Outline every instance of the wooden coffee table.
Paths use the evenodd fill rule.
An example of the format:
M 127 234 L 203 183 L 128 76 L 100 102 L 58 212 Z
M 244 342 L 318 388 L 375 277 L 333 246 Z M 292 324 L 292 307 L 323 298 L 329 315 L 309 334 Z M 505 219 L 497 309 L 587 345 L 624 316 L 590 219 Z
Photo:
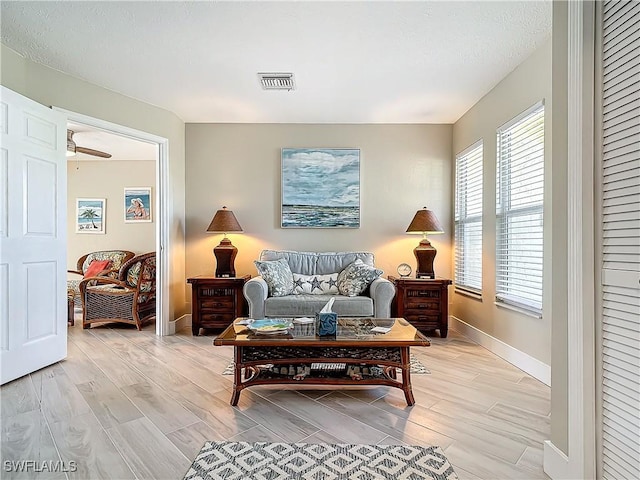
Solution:
M 234 389 L 230 403 L 235 406 L 243 389 L 254 385 L 277 384 L 368 385 L 384 385 L 403 389 L 408 406 L 415 403 L 410 382 L 410 358 L 409 347 L 414 346 L 430 346 L 429 340 L 406 320 L 401 318 L 386 319 L 366 318 L 338 318 L 337 334 L 333 337 L 320 337 L 315 335 L 314 324 L 296 324 L 287 334 L 271 335 L 255 334 L 237 322 L 243 319 L 237 319 L 214 340 L 214 345 L 234 345 Z M 374 333 L 370 330 L 375 326 L 392 328 L 386 333 Z M 397 379 L 396 368 L 401 369 L 401 380 Z M 294 373 L 303 372 L 296 377 L 290 374 L 292 368 Z

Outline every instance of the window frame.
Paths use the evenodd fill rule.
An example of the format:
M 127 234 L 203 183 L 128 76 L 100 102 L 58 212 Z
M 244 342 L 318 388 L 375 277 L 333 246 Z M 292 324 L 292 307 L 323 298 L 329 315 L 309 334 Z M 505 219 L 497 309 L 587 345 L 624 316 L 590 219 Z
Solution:
M 484 210 L 483 206 L 484 198 L 484 141 L 480 139 L 460 152 L 455 157 L 454 193 L 454 284 L 456 291 L 481 298 L 483 287 L 483 267 L 482 263 L 483 255 L 483 218 Z M 466 277 L 473 269 L 466 265 L 464 257 L 460 260 L 464 263 L 460 266 L 458 253 L 461 245 L 458 240 L 460 233 L 464 234 L 465 228 L 469 225 L 480 223 L 480 250 L 479 285 L 473 285 L 469 282 L 459 282 L 460 277 Z M 460 164 L 463 159 L 467 162 L 475 157 L 478 149 L 480 150 L 480 171 L 479 175 L 480 189 L 480 212 L 468 216 L 469 204 L 467 194 L 462 195 L 460 180 Z M 468 163 L 465 167 L 465 172 L 469 171 Z M 478 180 L 475 176 L 471 180 Z M 458 267 L 462 266 L 462 272 Z
M 514 307 L 542 319 L 543 302 L 544 264 L 544 205 L 545 153 L 545 104 L 541 100 L 498 128 L 496 132 L 496 219 L 495 300 L 496 304 Z M 538 251 L 534 248 L 527 250 L 523 249 L 517 250 L 518 254 L 510 257 L 507 251 L 514 238 L 507 230 L 514 219 L 533 216 L 540 216 L 539 239 L 539 256 L 535 256 L 535 266 L 539 265 L 539 273 L 536 277 L 535 288 L 525 285 L 526 280 L 518 280 L 509 275 L 509 269 L 525 268 L 522 259 L 527 258 L 526 254 Z M 534 191 L 539 191 L 540 200 L 533 203 L 525 202 L 521 205 L 513 206 L 513 190 L 518 187 L 515 180 L 522 181 L 526 176 L 535 179 Z M 539 139 L 538 127 L 532 123 L 538 121 L 537 116 L 541 114 L 542 128 L 540 153 L 535 156 L 540 162 L 532 168 L 524 165 L 526 154 L 521 151 L 531 142 L 537 143 Z M 505 135 L 514 133 L 520 125 L 524 132 L 523 136 L 515 146 L 519 151 L 514 156 L 517 163 L 514 168 L 511 161 L 505 163 L 504 159 L 507 155 L 512 161 L 512 154 L 504 151 Z M 536 135 L 529 137 L 524 136 L 529 130 Z M 531 118 L 531 125 L 522 122 Z M 517 258 L 515 262 L 509 262 L 510 258 Z M 534 224 L 536 220 L 529 220 L 529 224 Z M 528 299 L 526 289 L 531 291 Z M 522 170 L 532 169 L 527 173 Z

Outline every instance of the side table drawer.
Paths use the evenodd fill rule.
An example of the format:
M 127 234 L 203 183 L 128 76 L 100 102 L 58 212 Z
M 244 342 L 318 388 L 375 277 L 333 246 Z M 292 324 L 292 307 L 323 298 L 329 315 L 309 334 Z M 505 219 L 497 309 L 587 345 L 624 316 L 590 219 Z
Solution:
M 420 330 L 432 329 L 436 329 L 440 328 L 440 316 L 437 314 L 432 315 L 426 314 L 421 314 L 405 313 L 404 318 L 408 321 L 415 327 Z
M 410 289 L 412 288 L 406 290 L 406 294 L 407 300 L 414 300 L 434 299 L 438 302 L 441 297 L 441 293 L 439 288 L 437 289 L 426 288 L 422 289 Z
M 417 310 L 422 311 L 426 310 L 431 311 L 438 313 L 441 307 L 441 303 L 439 300 L 427 299 L 421 299 L 414 297 L 410 297 L 412 298 L 408 298 L 405 304 L 405 310 Z
M 438 309 L 433 310 L 429 309 L 419 309 L 413 308 L 411 309 L 407 309 L 403 312 L 405 316 L 426 317 L 440 318 L 440 313 Z
M 233 311 L 235 306 L 235 302 L 233 297 L 218 297 L 214 298 L 203 298 L 200 303 L 200 307 L 203 311 L 206 310 L 227 312 L 228 311 Z
M 215 297 L 215 298 L 228 297 L 232 298 L 237 292 L 232 288 L 220 288 L 205 286 L 198 286 L 198 295 L 200 298 Z
M 223 326 L 225 327 L 231 323 L 235 319 L 235 315 L 232 313 L 208 313 L 202 312 L 200 315 L 200 326 L 207 327 L 205 326 L 219 327 Z

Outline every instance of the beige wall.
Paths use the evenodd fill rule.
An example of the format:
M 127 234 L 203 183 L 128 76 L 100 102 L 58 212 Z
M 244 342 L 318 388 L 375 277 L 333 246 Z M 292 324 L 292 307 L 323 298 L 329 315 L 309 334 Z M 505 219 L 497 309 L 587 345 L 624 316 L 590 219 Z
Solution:
M 156 250 L 155 230 L 157 219 L 157 207 L 152 203 L 152 222 L 138 223 L 124 223 L 124 187 L 152 187 L 152 200 L 155 193 L 155 179 L 156 161 L 119 161 L 111 160 L 97 161 L 68 162 L 67 179 L 67 217 L 68 221 L 67 236 L 68 240 L 67 257 L 68 268 L 74 270 L 79 257 L 93 251 L 119 249 L 132 251 L 139 254 Z M 106 198 L 106 222 L 105 234 L 86 234 L 76 233 L 75 226 L 76 210 L 76 198 Z
M 172 320 L 185 313 L 184 232 L 184 190 L 185 186 L 184 167 L 184 122 L 173 113 L 86 82 L 27 60 L 5 46 L 0 44 L 0 83 L 6 87 L 11 89 L 46 106 L 54 106 L 156 135 L 168 139 L 169 149 L 169 200 L 167 204 L 169 219 L 170 244 L 168 245 L 170 261 L 169 270 L 170 296 L 169 303 L 169 318 Z
M 261 249 L 268 248 L 313 251 L 343 251 L 360 250 L 374 252 L 378 265 L 386 274 L 395 274 L 398 263 L 407 262 L 415 269 L 414 249 L 421 237 L 404 233 L 416 211 L 426 205 L 433 210 L 445 227 L 446 234 L 432 236 L 432 242 L 438 250 L 435 265 L 436 275 L 450 278 L 451 272 L 451 139 L 452 125 L 333 125 L 297 124 L 186 124 L 186 208 L 188 212 L 186 234 L 186 275 L 213 274 L 216 265 L 211 249 L 223 238 L 205 231 L 215 211 L 225 205 L 234 212 L 245 233 L 229 236 L 239 250 L 236 260 L 236 274 L 257 274 L 253 263 Z M 281 179 L 281 147 L 351 147 L 360 149 L 361 225 L 359 229 L 280 229 Z
M 452 314 L 466 323 L 547 364 L 551 365 L 551 331 L 553 279 L 551 274 L 552 202 L 551 179 L 554 173 L 551 155 L 550 125 L 552 108 L 551 87 L 551 39 L 546 43 L 488 93 L 461 118 L 453 125 L 453 152 L 454 156 L 479 140 L 483 140 L 483 213 L 483 283 L 482 300 L 454 293 Z M 536 318 L 497 306 L 494 302 L 495 295 L 496 159 L 496 129 L 541 100 L 545 103 L 545 217 L 543 283 L 543 319 Z

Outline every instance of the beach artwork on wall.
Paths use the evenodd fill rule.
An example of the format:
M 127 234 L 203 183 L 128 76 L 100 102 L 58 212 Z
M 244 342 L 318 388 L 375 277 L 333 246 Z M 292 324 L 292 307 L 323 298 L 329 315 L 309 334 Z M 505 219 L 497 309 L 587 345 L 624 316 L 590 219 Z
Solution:
M 105 234 L 106 203 L 106 199 L 98 199 L 76 198 L 76 233 L 99 234 Z
M 128 223 L 151 222 L 151 187 L 128 187 L 124 189 L 124 206 L 125 216 L 124 221 Z
M 360 228 L 360 149 L 346 148 L 282 148 L 282 214 L 281 227 L 286 228 Z

